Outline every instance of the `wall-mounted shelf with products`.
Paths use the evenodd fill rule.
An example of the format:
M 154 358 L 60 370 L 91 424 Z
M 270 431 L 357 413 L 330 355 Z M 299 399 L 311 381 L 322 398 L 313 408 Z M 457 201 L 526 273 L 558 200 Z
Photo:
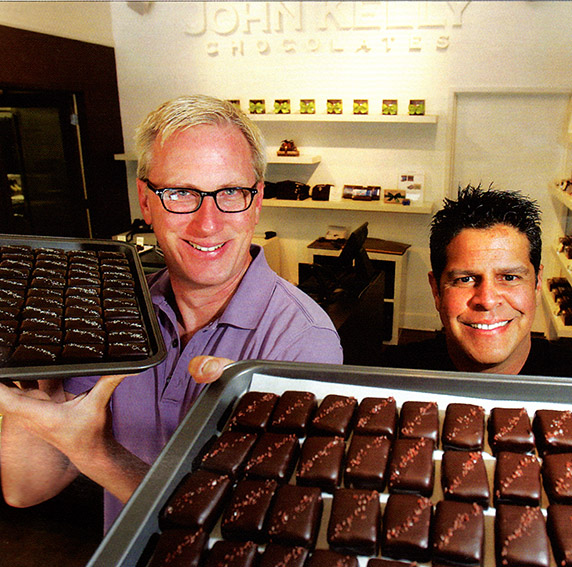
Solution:
M 336 210 L 345 211 L 360 211 L 384 213 L 429 214 L 433 212 L 433 203 L 425 203 L 407 206 L 398 204 L 386 204 L 379 201 L 362 201 L 358 200 L 344 199 L 337 201 L 319 201 L 310 199 L 302 200 L 291 200 L 271 198 L 272 199 L 264 199 L 263 205 L 265 207 L 303 209 Z
M 318 122 L 343 123 L 347 122 L 362 123 L 390 123 L 413 124 L 436 124 L 438 121 L 438 115 L 363 115 L 343 114 L 339 115 L 333 114 L 250 114 L 250 118 L 255 121 L 274 122 Z
M 298 156 L 278 156 L 275 149 L 274 151 L 270 150 L 267 156 L 267 160 L 269 164 L 292 165 L 308 165 L 319 164 L 322 159 L 320 155 L 311 155 L 302 153 Z

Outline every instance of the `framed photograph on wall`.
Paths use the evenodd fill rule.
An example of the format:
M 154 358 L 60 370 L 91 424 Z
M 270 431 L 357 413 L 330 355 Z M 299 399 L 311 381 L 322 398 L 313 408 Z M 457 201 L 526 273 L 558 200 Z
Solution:
M 399 174 L 398 185 L 398 190 L 406 192 L 406 198 L 412 201 L 423 201 L 424 179 L 424 173 L 411 173 Z

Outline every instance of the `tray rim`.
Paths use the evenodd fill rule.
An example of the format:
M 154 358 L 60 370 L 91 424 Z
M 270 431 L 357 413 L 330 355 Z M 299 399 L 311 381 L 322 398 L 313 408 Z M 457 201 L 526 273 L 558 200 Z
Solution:
M 79 245 L 85 249 L 102 247 L 116 250 L 120 249 L 128 252 L 131 267 L 135 270 L 136 274 L 135 282 L 143 305 L 142 313 L 148 333 L 152 354 L 143 359 L 111 362 L 76 363 L 51 365 L 19 366 L 20 367 L 0 366 L 0 380 L 21 380 L 62 379 L 70 377 L 138 373 L 155 366 L 165 359 L 167 352 L 163 337 L 156 319 L 152 302 L 139 255 L 135 246 L 130 243 L 108 239 L 98 239 L 27 235 L 0 234 L 0 245 L 13 243 L 28 245 L 32 242 L 44 247 L 60 248 L 66 250 L 77 250 Z
M 374 386 L 370 381 L 383 377 L 389 383 L 379 384 L 382 388 L 411 389 L 427 393 L 453 393 L 490 399 L 506 399 L 507 391 L 518 393 L 517 401 L 556 401 L 562 403 L 562 399 L 572 399 L 572 378 L 451 372 L 295 362 L 253 360 L 236 362 L 227 366 L 220 379 L 204 389 L 114 523 L 106 534 L 86 567 L 144 567 L 140 562 L 146 546 L 150 544 L 157 529 L 157 523 L 153 521 L 176 486 L 187 472 L 182 470 L 184 463 L 189 464 L 205 442 L 215 431 L 229 404 L 248 389 L 255 374 L 264 374 L 272 376 L 334 383 L 346 383 L 350 375 L 357 385 Z M 539 392 L 549 399 L 542 399 Z M 563 398 L 564 391 L 569 395 Z

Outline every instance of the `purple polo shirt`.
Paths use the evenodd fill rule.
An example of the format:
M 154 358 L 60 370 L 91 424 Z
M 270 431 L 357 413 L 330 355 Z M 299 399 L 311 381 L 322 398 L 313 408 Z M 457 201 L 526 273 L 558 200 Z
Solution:
M 167 348 L 167 359 L 156 367 L 125 379 L 114 392 L 110 405 L 113 416 L 113 431 L 117 441 L 148 464 L 153 463 L 204 386 L 194 382 L 188 371 L 189 360 L 198 355 L 212 355 L 237 360 L 258 359 L 342 364 L 342 350 L 337 332 L 328 316 L 312 299 L 271 270 L 260 247 L 252 244 L 251 249 L 253 260 L 227 307 L 220 317 L 196 333 L 182 350 L 177 330 L 176 306 L 174 302 L 168 273 L 166 269 L 148 277 L 151 298 Z M 79 394 L 91 388 L 99 377 L 85 377 L 66 379 L 65 388 L 70 393 Z M 106 491 L 105 496 L 105 526 L 106 532 L 121 509 L 121 503 Z

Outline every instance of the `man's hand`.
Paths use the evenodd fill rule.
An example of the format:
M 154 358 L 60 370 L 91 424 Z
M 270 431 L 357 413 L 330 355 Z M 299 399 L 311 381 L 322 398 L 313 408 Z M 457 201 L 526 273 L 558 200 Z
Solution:
M 208 383 L 213 382 L 220 378 L 225 367 L 235 361 L 225 358 L 203 355 L 192 358 L 188 367 L 190 374 L 197 383 Z

